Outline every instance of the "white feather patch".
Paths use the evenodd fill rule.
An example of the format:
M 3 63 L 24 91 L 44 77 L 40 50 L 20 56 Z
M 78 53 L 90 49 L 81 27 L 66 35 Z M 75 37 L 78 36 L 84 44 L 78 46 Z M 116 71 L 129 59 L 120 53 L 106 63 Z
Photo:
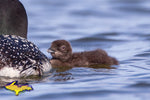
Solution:
M 20 77 L 20 71 L 12 67 L 8 67 L 7 66 L 3 67 L 0 71 L 0 76 L 10 77 L 11 78 L 16 77 Z

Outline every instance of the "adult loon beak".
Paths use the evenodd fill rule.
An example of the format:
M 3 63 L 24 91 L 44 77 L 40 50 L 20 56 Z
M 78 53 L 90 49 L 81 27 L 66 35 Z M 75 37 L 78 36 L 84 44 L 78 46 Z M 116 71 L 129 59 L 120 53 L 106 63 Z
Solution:
M 50 48 L 46 51 L 49 53 L 55 53 L 55 51 L 50 49 Z

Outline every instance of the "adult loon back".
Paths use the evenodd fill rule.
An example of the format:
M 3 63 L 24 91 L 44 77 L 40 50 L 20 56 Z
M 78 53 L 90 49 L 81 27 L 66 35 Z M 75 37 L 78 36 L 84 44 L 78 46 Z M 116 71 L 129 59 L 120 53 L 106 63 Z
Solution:
M 31 42 L 26 39 L 19 36 L 13 35 L 0 35 L 0 76 L 17 77 L 24 77 L 32 75 L 43 75 L 44 72 L 49 72 L 51 68 L 51 65 L 48 58 Z
M 13 77 L 26 77 L 32 75 L 43 75 L 44 72 L 49 72 L 51 68 L 51 65 L 48 59 L 38 48 L 38 47 L 31 42 L 26 39 L 27 37 L 27 15 L 25 10 L 23 6 L 19 1 L 20 0 L 0 0 L 0 44 L 0 76 Z

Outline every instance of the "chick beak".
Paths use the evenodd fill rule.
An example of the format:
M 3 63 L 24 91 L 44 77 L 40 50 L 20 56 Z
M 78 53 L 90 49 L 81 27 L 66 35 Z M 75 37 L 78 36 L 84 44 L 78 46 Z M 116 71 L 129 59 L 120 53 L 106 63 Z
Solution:
M 49 53 L 55 53 L 55 51 L 50 49 L 50 48 L 46 51 Z

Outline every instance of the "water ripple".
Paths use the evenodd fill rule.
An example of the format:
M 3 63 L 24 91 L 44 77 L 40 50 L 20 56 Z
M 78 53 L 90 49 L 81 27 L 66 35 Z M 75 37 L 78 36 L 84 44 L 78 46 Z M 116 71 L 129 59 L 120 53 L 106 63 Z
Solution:
M 28 39 L 36 44 L 40 49 L 43 52 L 50 57 L 50 56 L 46 51 L 52 41 L 58 39 L 65 39 L 70 41 L 74 51 L 86 51 L 95 49 L 100 48 L 106 50 L 108 54 L 115 57 L 119 60 L 120 64 L 119 66 L 115 66 L 115 69 L 107 68 L 85 68 L 81 67 L 75 68 L 64 68 L 55 70 L 52 74 L 46 76 L 41 79 L 35 79 L 25 80 L 22 82 L 27 82 L 33 86 L 34 90 L 28 93 L 26 92 L 17 97 L 14 97 L 13 93 L 9 92 L 2 88 L 0 88 L 1 99 L 8 99 L 15 100 L 25 99 L 29 100 L 40 99 L 50 100 L 48 99 L 57 100 L 75 100 L 79 99 L 88 100 L 98 99 L 107 100 L 127 100 L 125 99 L 134 100 L 149 100 L 150 84 L 150 73 L 149 75 L 150 67 L 150 58 L 149 60 L 150 52 L 150 12 L 150 0 L 19 0 L 24 4 L 28 14 L 29 24 Z M 1 86 L 6 85 L 2 81 L 8 80 L 4 78 L 6 80 L 1 80 Z

